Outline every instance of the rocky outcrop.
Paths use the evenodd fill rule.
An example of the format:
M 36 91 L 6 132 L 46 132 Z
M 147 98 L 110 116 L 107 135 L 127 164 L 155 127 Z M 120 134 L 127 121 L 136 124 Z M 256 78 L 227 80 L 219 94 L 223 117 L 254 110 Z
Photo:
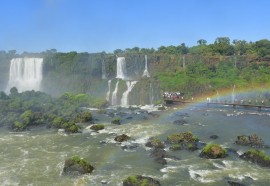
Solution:
M 176 120 L 172 123 L 178 125 L 182 125 L 187 124 L 187 121 L 183 119 L 178 119 L 180 120 Z
M 104 125 L 100 124 L 95 124 L 97 125 L 93 125 L 89 128 L 95 131 L 98 131 L 104 129 Z
M 218 139 L 218 136 L 216 135 L 212 135 L 208 138 L 213 139 Z
M 120 125 L 121 123 L 121 118 L 120 117 L 116 117 L 110 122 L 113 124 L 115 124 Z
M 250 150 L 246 152 L 239 156 L 242 159 L 246 161 L 247 161 L 258 164 L 259 166 L 264 167 L 270 168 L 270 159 L 269 157 L 265 155 L 263 151 L 255 150 Z
M 159 181 L 152 179 L 154 178 L 138 175 L 134 176 L 130 176 L 123 181 L 123 186 L 159 186 L 161 185 Z
M 205 146 L 200 154 L 200 157 L 209 158 L 207 159 L 212 159 L 223 158 L 227 156 L 227 150 L 221 147 L 220 145 L 216 144 L 209 144 Z
M 145 146 L 150 147 L 157 148 L 161 148 L 161 149 L 165 147 L 164 143 L 159 139 L 157 138 L 150 138 L 146 144 L 145 145 Z
M 170 150 L 181 150 L 183 149 L 193 151 L 198 149 L 197 144 L 198 140 L 197 136 L 195 136 L 190 132 L 186 132 L 182 133 L 178 133 L 172 134 L 167 137 L 167 143 L 171 144 Z
M 115 141 L 120 142 L 126 141 L 130 139 L 130 137 L 125 134 L 121 134 L 123 135 L 116 136 L 114 139 Z
M 63 175 L 79 175 L 83 174 L 90 173 L 94 170 L 94 167 L 83 159 L 77 156 L 75 156 L 69 159 L 65 160 L 65 162 L 63 170 Z
M 246 186 L 244 184 L 233 181 L 228 181 L 227 184 L 228 182 L 229 186 Z
M 236 144 L 245 146 L 249 146 L 257 148 L 263 148 L 265 147 L 264 142 L 264 141 L 255 134 L 248 136 L 245 135 L 237 136 L 237 140 L 235 142 Z

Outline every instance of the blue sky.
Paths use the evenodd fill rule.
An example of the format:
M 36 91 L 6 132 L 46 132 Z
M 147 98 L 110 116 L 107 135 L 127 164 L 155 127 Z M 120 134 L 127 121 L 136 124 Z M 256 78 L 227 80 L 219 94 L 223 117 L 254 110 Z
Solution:
M 202 39 L 206 39 L 210 43 L 214 42 L 215 38 L 225 36 L 235 39 L 244 39 L 248 41 L 253 41 L 270 38 L 270 0 L 0 0 L 0 50 L 9 50 L 14 49 L 20 52 L 39 52 L 54 48 L 60 51 L 98 52 L 101 51 L 111 52 L 116 49 L 120 49 L 131 48 L 137 46 L 141 48 L 158 48 L 159 46 L 178 45 L 185 42 L 188 46 L 196 45 L 197 40 Z

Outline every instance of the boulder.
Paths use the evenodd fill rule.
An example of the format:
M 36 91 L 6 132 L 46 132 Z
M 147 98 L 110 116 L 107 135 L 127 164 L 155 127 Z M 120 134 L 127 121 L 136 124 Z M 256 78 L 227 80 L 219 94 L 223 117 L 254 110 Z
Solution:
M 121 134 L 123 135 L 116 136 L 114 139 L 115 141 L 120 142 L 126 141 L 130 139 L 130 137 L 125 134 Z
M 212 135 L 208 138 L 213 139 L 217 139 L 219 137 L 216 135 Z
M 263 151 L 255 150 L 250 150 L 246 152 L 239 156 L 242 159 L 246 161 L 247 161 L 258 164 L 259 166 L 264 167 L 270 168 L 270 159 L 269 157 L 265 155 Z
M 90 173 L 94 170 L 94 167 L 83 159 L 77 156 L 75 156 L 66 160 L 65 161 L 64 167 L 63 170 L 63 175 L 79 175 L 83 174 Z
M 172 123 L 178 125 L 183 125 L 189 123 L 187 121 L 183 119 L 178 119 L 180 120 L 176 120 Z
M 138 175 L 134 176 L 130 176 L 123 181 L 123 186 L 159 186 L 161 185 L 159 181 L 152 179 L 154 178 Z
M 178 133 L 172 134 L 167 137 L 167 143 L 169 143 L 173 145 L 169 148 L 172 150 L 181 150 L 183 149 L 193 151 L 198 149 L 197 145 L 198 141 L 198 140 L 197 136 L 195 136 L 190 132 L 185 132 L 181 133 Z
M 228 181 L 228 184 L 231 186 L 246 186 L 244 184 L 233 181 Z
M 93 125 L 89 128 L 95 131 L 98 131 L 104 129 L 104 125 L 102 124 L 95 124 L 97 125 Z
M 222 148 L 220 145 L 214 144 L 209 144 L 205 146 L 200 154 L 200 157 L 209 158 L 207 159 L 212 159 L 223 158 L 227 156 L 227 150 Z
M 236 144 L 245 146 L 249 146 L 257 148 L 263 148 L 265 147 L 264 142 L 264 141 L 255 134 L 248 136 L 245 135 L 237 136 L 237 140 L 235 142 Z
M 149 141 L 144 145 L 148 147 L 160 148 L 164 148 L 166 146 L 164 144 L 160 139 L 156 138 L 150 138 Z

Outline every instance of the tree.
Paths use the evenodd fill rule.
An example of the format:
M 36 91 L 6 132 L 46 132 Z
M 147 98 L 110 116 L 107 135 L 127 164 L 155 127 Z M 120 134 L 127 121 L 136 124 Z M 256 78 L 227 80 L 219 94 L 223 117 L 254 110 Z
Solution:
M 214 51 L 215 51 L 220 54 L 223 55 L 232 55 L 234 52 L 234 48 L 230 45 L 230 41 L 229 37 L 217 37 L 215 41 L 213 46 Z
M 198 45 L 206 45 L 207 43 L 207 41 L 203 39 L 201 39 L 197 41 Z

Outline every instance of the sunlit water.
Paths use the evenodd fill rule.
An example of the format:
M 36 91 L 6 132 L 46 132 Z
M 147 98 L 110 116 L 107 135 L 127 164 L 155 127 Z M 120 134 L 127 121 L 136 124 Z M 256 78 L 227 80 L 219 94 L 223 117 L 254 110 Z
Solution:
M 176 132 L 180 132 L 191 131 L 198 136 L 201 141 L 207 143 L 211 142 L 221 144 L 225 147 L 229 147 L 235 149 L 240 154 L 250 148 L 240 146 L 233 144 L 237 136 L 244 134 L 248 135 L 256 133 L 264 140 L 266 144 L 270 145 L 270 111 L 263 111 L 259 112 L 255 109 L 234 109 L 230 107 L 207 107 L 204 105 L 188 106 L 184 109 L 171 109 L 160 114 L 160 118 L 149 117 L 145 120 L 134 118 L 126 121 L 124 125 L 112 125 L 105 121 L 100 114 L 98 123 L 105 123 L 107 128 L 99 133 L 92 132 L 84 125 L 83 133 L 71 135 L 60 133 L 52 129 L 37 129 L 24 133 L 11 133 L 5 129 L 1 129 L 0 134 L 0 181 L 1 185 L 96 185 L 102 185 L 101 181 L 106 181 L 108 186 L 122 185 L 122 181 L 130 175 L 134 175 L 138 174 L 152 177 L 159 180 L 162 185 L 170 186 L 183 185 L 227 185 L 227 180 L 232 180 L 237 181 L 251 185 L 269 185 L 270 181 L 270 170 L 266 168 L 261 168 L 254 164 L 240 160 L 237 155 L 231 154 L 226 158 L 218 160 L 212 160 L 204 159 L 199 157 L 200 150 L 192 152 L 184 151 L 178 151 L 172 152 L 167 149 L 169 154 L 179 157 L 180 160 L 167 159 L 168 164 L 164 166 L 155 162 L 149 155 L 151 150 L 143 146 L 149 137 L 156 136 L 165 141 L 167 135 Z M 65 159 L 74 155 L 79 155 L 94 165 L 95 171 L 91 174 L 76 177 L 62 176 L 62 171 Z M 139 147 L 133 150 L 123 150 L 120 144 L 114 142 L 114 136 L 124 133 L 130 135 L 133 139 L 133 143 L 137 143 Z M 172 122 L 178 119 L 185 119 L 188 123 L 184 125 L 176 125 Z M 210 139 L 209 136 L 214 134 L 220 137 L 215 140 Z M 266 149 L 266 154 L 270 155 L 270 151 Z M 101 145 L 101 141 L 107 142 Z

